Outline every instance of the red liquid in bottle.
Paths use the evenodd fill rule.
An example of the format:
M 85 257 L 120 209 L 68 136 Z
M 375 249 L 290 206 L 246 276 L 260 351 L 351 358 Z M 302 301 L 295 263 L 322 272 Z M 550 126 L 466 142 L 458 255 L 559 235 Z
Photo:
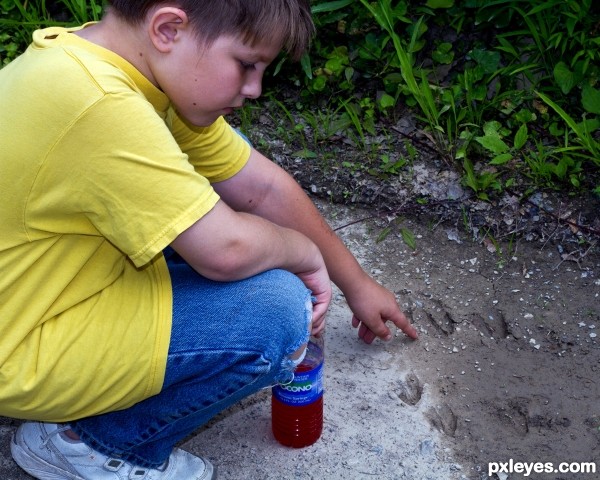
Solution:
M 323 428 L 323 395 L 321 389 L 321 393 L 317 399 L 306 405 L 289 405 L 278 399 L 275 394 L 272 397 L 272 430 L 275 437 L 278 442 L 285 446 L 296 448 L 302 448 L 313 444 L 320 438 Z M 309 344 L 309 351 L 308 358 L 297 367 L 295 371 L 296 374 L 311 371 L 320 365 L 322 368 L 322 352 L 317 346 L 319 357 L 317 366 L 311 359 L 313 346 Z

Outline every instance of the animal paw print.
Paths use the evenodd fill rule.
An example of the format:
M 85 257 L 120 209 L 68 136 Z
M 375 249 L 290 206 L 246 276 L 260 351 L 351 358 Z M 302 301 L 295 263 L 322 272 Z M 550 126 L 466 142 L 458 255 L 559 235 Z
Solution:
M 406 376 L 404 380 L 400 380 L 394 385 L 393 390 L 400 400 L 406 404 L 412 406 L 418 405 L 422 397 L 424 388 L 423 384 L 418 377 L 413 373 L 411 373 Z

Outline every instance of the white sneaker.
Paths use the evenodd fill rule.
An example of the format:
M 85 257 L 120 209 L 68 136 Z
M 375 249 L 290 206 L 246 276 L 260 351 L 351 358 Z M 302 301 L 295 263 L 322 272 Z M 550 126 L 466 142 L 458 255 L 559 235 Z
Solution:
M 18 428 L 11 442 L 11 452 L 16 463 L 28 473 L 39 480 L 195 480 L 216 480 L 216 469 L 206 460 L 179 449 L 175 449 L 165 464 L 157 470 L 137 467 L 120 459 L 108 457 L 92 449 L 82 442 L 72 442 L 67 440 L 60 434 L 70 428 L 50 423 L 26 422 Z

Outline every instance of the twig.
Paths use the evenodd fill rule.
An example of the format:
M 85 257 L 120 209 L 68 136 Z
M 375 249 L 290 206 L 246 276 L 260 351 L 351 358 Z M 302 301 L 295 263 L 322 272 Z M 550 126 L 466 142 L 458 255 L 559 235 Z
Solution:
M 563 217 L 547 209 L 543 206 L 532 202 L 529 198 L 525 198 L 525 202 L 540 209 L 546 214 L 556 219 L 558 223 L 562 222 L 570 226 L 584 231 L 587 233 L 595 235 L 600 237 L 600 231 L 573 221 L 567 218 L 563 218 Z M 517 193 L 509 189 L 506 189 L 509 194 L 519 197 Z
M 582 270 L 582 268 L 580 264 L 580 261 L 589 253 L 591 249 L 595 247 L 597 243 L 597 241 L 595 242 L 589 246 L 587 250 L 577 258 L 573 258 L 573 254 L 570 253 L 563 256 L 565 257 L 554 267 L 553 266 L 553 270 L 557 270 L 563 262 L 567 261 L 571 261 L 576 262 L 580 270 Z

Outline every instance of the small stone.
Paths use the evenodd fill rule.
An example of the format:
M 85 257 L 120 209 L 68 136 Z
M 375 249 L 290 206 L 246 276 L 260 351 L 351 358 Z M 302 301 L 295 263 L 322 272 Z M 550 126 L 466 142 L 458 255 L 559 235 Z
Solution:
M 430 439 L 425 439 L 427 440 L 423 440 L 420 444 L 420 451 L 421 455 L 426 456 L 432 455 L 434 452 L 434 445 L 432 440 Z

